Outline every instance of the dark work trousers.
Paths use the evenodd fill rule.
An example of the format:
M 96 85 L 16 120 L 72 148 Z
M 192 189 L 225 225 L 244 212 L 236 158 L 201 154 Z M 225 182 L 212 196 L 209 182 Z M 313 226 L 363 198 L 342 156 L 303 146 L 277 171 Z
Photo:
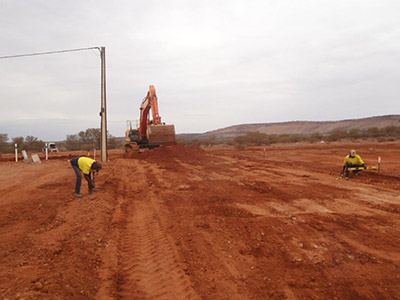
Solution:
M 75 193 L 79 194 L 80 192 L 82 179 L 81 170 L 79 169 L 78 162 L 79 157 L 72 159 L 71 162 L 72 167 L 74 170 L 76 174 L 76 180 Z
M 349 175 L 349 168 L 360 168 L 360 170 L 355 170 L 354 169 L 353 174 L 357 174 L 359 172 L 363 169 L 364 165 L 358 165 L 356 164 L 352 165 L 354 164 L 350 164 L 348 165 L 347 165 L 345 170 L 346 172 L 346 177 L 350 176 Z

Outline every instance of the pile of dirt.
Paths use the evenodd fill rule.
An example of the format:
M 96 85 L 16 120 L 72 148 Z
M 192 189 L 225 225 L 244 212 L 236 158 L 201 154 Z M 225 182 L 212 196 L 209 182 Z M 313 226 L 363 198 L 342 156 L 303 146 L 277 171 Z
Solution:
M 135 151 L 131 151 L 127 153 L 124 153 L 122 157 L 128 159 L 136 159 L 138 156 L 140 154 Z
M 147 159 L 154 159 L 167 160 L 175 158 L 183 160 L 188 160 L 200 158 L 204 157 L 205 153 L 200 147 L 196 146 L 186 146 L 177 144 L 171 145 L 166 144 L 158 148 L 149 151 L 144 153 L 143 157 Z
M 141 160 L 145 160 L 150 161 L 154 163 L 158 163 L 163 164 L 170 162 L 176 162 L 177 160 L 189 163 L 197 163 L 207 158 L 207 155 L 204 150 L 197 146 L 187 146 L 176 144 L 165 144 L 158 148 L 148 150 L 138 154 L 136 153 L 129 153 L 124 156 L 126 158 L 133 158 Z

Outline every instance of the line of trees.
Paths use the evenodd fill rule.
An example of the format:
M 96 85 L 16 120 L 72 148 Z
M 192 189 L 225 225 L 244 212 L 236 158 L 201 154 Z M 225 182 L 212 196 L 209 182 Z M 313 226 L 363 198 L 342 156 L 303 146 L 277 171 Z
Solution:
M 0 134 L 0 152 L 2 153 L 6 153 L 13 152 L 14 150 L 14 144 L 18 144 L 18 149 L 20 150 L 33 151 L 41 151 L 41 149 L 46 145 L 43 141 L 38 139 L 37 137 L 31 136 L 30 135 L 25 137 L 15 137 L 11 139 L 11 143 L 8 142 L 9 138 L 8 139 L 8 134 Z
M 90 128 L 85 131 L 81 131 L 77 134 L 67 135 L 65 140 L 64 145 L 66 149 L 71 151 L 78 150 L 86 150 L 86 151 L 94 149 L 100 149 L 101 141 L 101 130 L 97 128 Z M 122 146 L 115 137 L 108 133 L 107 136 L 107 147 L 110 149 L 114 149 L 119 148 Z
M 57 143 L 58 148 L 72 151 L 77 150 L 84 150 L 86 151 L 94 149 L 100 149 L 101 137 L 101 130 L 96 128 L 90 128 L 75 134 L 67 135 L 65 141 Z M 45 147 L 45 142 L 33 136 L 19 137 L 15 137 L 11 138 L 11 143 L 9 140 L 8 134 L 0 133 L 0 153 L 12 153 L 14 150 L 14 144 L 18 144 L 18 150 L 34 151 L 39 152 Z M 108 134 L 107 139 L 107 145 L 109 149 L 114 149 L 122 147 L 122 144 L 114 137 L 110 134 Z
M 400 137 L 400 126 L 388 126 L 383 128 L 373 127 L 362 130 L 355 128 L 347 131 L 345 130 L 338 129 L 329 134 L 327 138 L 328 141 L 335 141 L 348 138 L 353 139 L 381 138 L 396 138 Z
M 328 134 L 315 133 L 308 135 L 282 134 L 280 135 L 268 135 L 264 133 L 256 132 L 249 132 L 244 135 L 238 136 L 232 139 L 228 139 L 218 138 L 214 136 L 205 139 L 185 140 L 179 140 L 178 142 L 183 144 L 208 145 L 226 144 L 240 147 L 249 145 L 258 146 L 280 143 L 293 143 L 302 142 L 315 143 L 323 141 L 327 141 L 332 142 L 346 139 L 354 140 L 375 138 L 379 141 L 392 141 L 400 139 L 400 126 L 388 126 L 383 128 L 372 127 L 367 129 L 362 130 L 356 128 L 348 130 L 338 129 Z

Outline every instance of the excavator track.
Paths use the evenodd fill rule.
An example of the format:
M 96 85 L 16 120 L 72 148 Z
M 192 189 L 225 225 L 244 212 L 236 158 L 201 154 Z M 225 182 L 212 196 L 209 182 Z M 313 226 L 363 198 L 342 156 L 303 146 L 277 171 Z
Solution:
M 125 153 L 129 153 L 133 151 L 138 153 L 139 151 L 139 146 L 135 143 L 126 143 L 124 147 Z

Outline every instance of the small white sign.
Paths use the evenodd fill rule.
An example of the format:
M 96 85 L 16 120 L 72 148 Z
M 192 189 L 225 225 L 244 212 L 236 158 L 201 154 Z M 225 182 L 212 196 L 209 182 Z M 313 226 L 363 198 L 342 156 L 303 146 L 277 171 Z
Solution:
M 26 151 L 27 150 L 22 150 L 22 154 L 25 160 L 29 159 L 28 158 L 28 155 Z
M 33 162 L 36 163 L 41 163 L 41 161 L 38 155 L 39 154 L 33 154 L 32 157 Z

